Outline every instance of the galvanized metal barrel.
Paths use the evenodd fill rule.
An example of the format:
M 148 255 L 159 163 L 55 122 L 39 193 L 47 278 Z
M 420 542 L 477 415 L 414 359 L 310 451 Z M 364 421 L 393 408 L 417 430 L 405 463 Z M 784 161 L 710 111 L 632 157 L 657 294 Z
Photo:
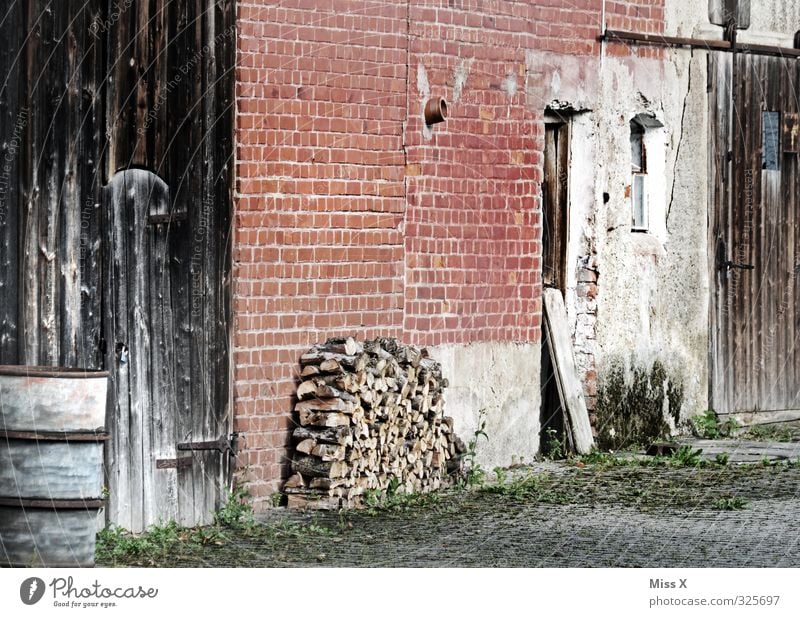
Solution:
M 47 367 L 0 366 L 0 566 L 71 567 L 90 567 L 94 565 L 95 540 L 100 510 L 104 505 L 103 492 L 104 477 L 103 456 L 108 372 Z

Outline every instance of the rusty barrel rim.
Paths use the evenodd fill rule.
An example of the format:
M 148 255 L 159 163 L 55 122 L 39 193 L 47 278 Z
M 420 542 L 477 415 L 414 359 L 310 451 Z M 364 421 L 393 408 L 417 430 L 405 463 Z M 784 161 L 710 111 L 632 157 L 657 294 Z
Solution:
M 66 510 L 96 510 L 105 507 L 106 503 L 104 498 L 86 498 L 62 499 L 38 498 L 25 498 L 0 496 L 0 507 L 9 507 L 27 509 Z
M 37 378 L 86 379 L 106 378 L 110 375 L 108 371 L 77 368 L 67 368 L 47 366 L 5 365 L 0 365 L 0 376 L 30 377 Z
M 7 430 L 0 430 L 0 439 L 8 440 L 13 439 L 21 440 L 42 441 L 81 442 L 98 442 L 110 440 L 109 434 L 103 430 L 93 431 L 35 431 Z

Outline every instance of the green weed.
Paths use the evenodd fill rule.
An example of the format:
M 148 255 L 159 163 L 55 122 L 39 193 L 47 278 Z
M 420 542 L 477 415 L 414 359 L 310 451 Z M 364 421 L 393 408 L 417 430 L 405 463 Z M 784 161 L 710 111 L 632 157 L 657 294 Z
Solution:
M 229 495 L 224 506 L 217 511 L 214 516 L 214 523 L 219 526 L 233 528 L 248 527 L 254 525 L 255 523 L 251 501 L 252 497 L 248 490 L 241 486 L 234 489 Z
M 797 440 L 800 435 L 800 431 L 794 427 L 790 427 L 774 425 L 757 425 L 749 428 L 742 436 L 743 438 L 761 441 L 790 442 Z
M 714 462 L 718 465 L 722 466 L 726 466 L 729 464 L 730 458 L 727 453 L 718 453 L 715 457 Z
M 548 485 L 550 478 L 546 473 L 539 475 L 528 475 L 503 484 L 496 484 L 483 486 L 481 491 L 490 494 L 506 496 L 518 501 L 533 501 L 541 503 L 558 504 L 566 504 L 572 501 L 571 497 L 567 494 L 557 490 Z
M 478 414 L 478 425 L 473 434 L 472 439 L 468 442 L 466 451 L 463 455 L 465 466 L 463 477 L 458 480 L 458 486 L 462 488 L 469 488 L 481 486 L 485 483 L 485 471 L 476 460 L 477 456 L 477 447 L 480 437 L 484 437 L 488 442 L 488 435 L 485 430 L 486 425 L 486 421 L 485 417 L 486 413 L 485 409 L 481 409 Z
M 718 416 L 714 410 L 709 409 L 702 414 L 696 416 L 691 419 L 692 430 L 696 436 L 702 439 L 716 439 L 732 437 L 740 427 L 735 418 L 731 417 L 721 423 Z
M 694 467 L 703 465 L 705 462 L 702 456 L 702 449 L 695 449 L 688 445 L 684 445 L 677 449 L 668 459 L 669 463 L 674 466 L 689 467 Z
M 545 452 L 545 458 L 552 460 L 559 460 L 565 458 L 565 448 L 561 439 L 559 438 L 557 429 L 552 428 L 547 428 L 545 432 L 546 433 Z
M 379 489 L 368 489 L 364 495 L 364 504 L 367 514 L 374 515 L 387 511 L 396 512 L 406 512 L 413 509 L 427 507 L 435 505 L 439 503 L 440 497 L 439 493 L 434 492 L 428 493 L 393 493 L 380 491 Z
M 712 504 L 713 509 L 728 511 L 742 510 L 747 504 L 746 500 L 740 497 L 722 497 L 715 500 Z
M 219 528 L 211 527 L 182 528 L 174 520 L 162 525 L 151 526 L 144 534 L 134 534 L 120 527 L 112 526 L 102 530 L 97 534 L 96 555 L 97 561 L 113 563 L 132 560 L 148 565 L 152 565 L 168 557 L 182 546 L 198 548 L 213 544 L 218 545 L 224 544 L 226 538 Z

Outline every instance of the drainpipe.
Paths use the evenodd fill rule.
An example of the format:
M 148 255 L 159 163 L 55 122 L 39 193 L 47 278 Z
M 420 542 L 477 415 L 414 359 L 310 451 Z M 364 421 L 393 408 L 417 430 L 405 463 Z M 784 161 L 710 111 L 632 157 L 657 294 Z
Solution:
M 601 16 L 601 20 L 600 29 L 601 27 L 600 38 L 601 45 L 600 54 L 600 72 L 602 76 L 603 65 L 604 63 L 604 56 L 606 39 L 605 35 L 606 29 L 606 0 L 602 0 Z
M 606 12 L 606 0 L 603 0 L 602 4 L 601 15 L 601 33 L 605 32 L 606 26 L 606 22 L 605 18 Z

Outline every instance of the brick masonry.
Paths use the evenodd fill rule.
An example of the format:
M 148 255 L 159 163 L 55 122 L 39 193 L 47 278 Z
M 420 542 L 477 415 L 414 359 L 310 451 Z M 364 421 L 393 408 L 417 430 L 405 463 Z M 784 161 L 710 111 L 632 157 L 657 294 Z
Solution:
M 309 346 L 332 335 L 393 336 L 422 345 L 484 341 L 539 341 L 541 317 L 541 223 L 539 185 L 542 176 L 543 112 L 526 98 L 526 50 L 542 50 L 573 56 L 598 55 L 602 0 L 439 0 L 379 1 L 355 0 L 243 0 L 238 3 L 238 51 L 236 67 L 236 203 L 234 251 L 234 328 L 235 429 L 245 434 L 239 467 L 258 502 L 266 500 L 284 478 L 299 355 Z M 641 0 L 605 3 L 608 27 L 654 32 L 663 30 L 663 1 Z M 450 103 L 447 122 L 427 128 L 421 110 L 428 96 L 442 96 Z M 626 45 L 607 45 L 608 54 L 634 54 Z M 588 268 L 579 283 L 589 291 L 596 282 Z M 641 47 L 635 53 L 650 56 L 658 51 Z

